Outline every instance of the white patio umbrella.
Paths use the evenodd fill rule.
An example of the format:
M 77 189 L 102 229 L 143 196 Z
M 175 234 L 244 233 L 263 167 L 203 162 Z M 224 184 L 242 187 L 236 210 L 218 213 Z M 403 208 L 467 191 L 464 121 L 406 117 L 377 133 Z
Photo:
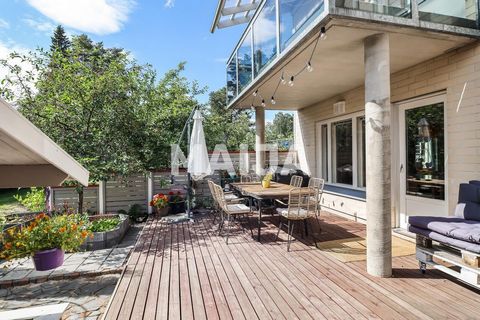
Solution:
M 201 112 L 198 110 L 196 110 L 193 119 L 193 127 L 190 139 L 189 151 L 188 160 L 188 172 L 194 180 L 199 180 L 211 174 L 211 170 L 207 148 L 205 138 L 203 127 L 203 119 Z

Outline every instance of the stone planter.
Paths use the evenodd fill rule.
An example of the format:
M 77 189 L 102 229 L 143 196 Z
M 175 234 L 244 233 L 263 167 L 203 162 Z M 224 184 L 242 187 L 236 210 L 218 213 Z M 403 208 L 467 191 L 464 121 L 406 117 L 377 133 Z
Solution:
M 44 271 L 51 270 L 63 265 L 64 259 L 64 251 L 60 249 L 56 248 L 54 249 L 44 250 L 35 253 L 32 258 L 36 271 Z
M 156 214 L 162 217 L 167 216 L 169 214 L 170 208 L 167 206 L 168 207 L 160 208 L 155 207 Z
M 130 220 L 128 216 L 121 214 L 112 214 L 110 215 L 105 215 L 91 216 L 90 219 L 95 220 L 103 218 L 109 218 L 117 216 L 119 217 L 121 221 L 117 228 L 113 230 L 105 232 L 97 232 L 93 233 L 93 238 L 89 238 L 82 244 L 81 249 L 89 251 L 98 250 L 112 247 L 120 243 L 130 226 Z
M 185 205 L 185 201 L 180 201 L 182 202 L 171 202 L 170 205 L 171 211 L 170 209 L 170 214 L 174 215 L 180 213 L 184 213 L 186 212 Z

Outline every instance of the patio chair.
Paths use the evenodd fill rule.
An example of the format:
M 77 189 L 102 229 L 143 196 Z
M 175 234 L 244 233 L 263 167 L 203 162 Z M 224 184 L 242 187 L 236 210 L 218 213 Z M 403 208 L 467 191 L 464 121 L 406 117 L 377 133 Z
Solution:
M 315 204 L 311 199 L 315 199 L 317 192 L 314 188 L 307 187 L 305 188 L 293 188 L 289 193 L 288 204 L 284 204 L 287 208 L 276 208 L 280 216 L 280 221 L 276 238 L 277 240 L 281 229 L 285 224 L 282 220 L 282 218 L 287 220 L 287 251 L 290 251 L 290 245 L 293 237 L 293 233 L 295 222 L 302 221 L 305 223 L 310 218 L 315 218 L 318 225 L 320 226 Z M 315 245 L 318 247 L 316 240 L 314 238 Z M 279 202 L 283 204 L 280 200 Z
M 259 182 L 260 181 L 260 177 L 258 175 L 254 174 L 243 174 L 245 175 L 241 175 L 240 180 L 241 183 L 255 182 Z
M 229 240 L 231 226 L 230 225 L 232 221 L 232 217 L 235 218 L 239 216 L 246 216 L 247 221 L 253 238 L 253 232 L 250 221 L 249 216 L 252 212 L 250 207 L 242 203 L 232 203 L 226 200 L 225 195 L 223 190 L 220 185 L 215 185 L 215 195 L 219 204 L 220 209 L 222 214 L 222 219 L 219 231 L 221 233 L 223 229 L 225 222 L 225 215 L 227 222 L 228 226 L 226 234 L 226 242 L 228 245 L 228 238 Z
M 303 177 L 297 175 L 293 175 L 291 178 L 290 185 L 291 186 L 298 188 L 302 186 L 303 181 Z
M 214 202 L 214 218 L 213 222 L 214 224 L 218 215 L 220 219 L 220 214 L 221 208 L 220 208 L 218 199 L 216 197 L 215 185 L 216 185 L 212 180 L 208 180 L 208 183 L 209 189 L 212 195 L 212 198 Z M 244 200 L 241 198 L 230 192 L 224 192 L 224 197 L 227 202 L 231 204 L 238 203 Z
M 320 213 L 321 205 L 321 200 L 325 183 L 324 179 L 318 178 L 310 178 L 308 185 L 308 187 L 314 189 L 316 192 L 315 197 L 311 199 L 314 202 L 315 206 L 315 211 L 318 215 Z

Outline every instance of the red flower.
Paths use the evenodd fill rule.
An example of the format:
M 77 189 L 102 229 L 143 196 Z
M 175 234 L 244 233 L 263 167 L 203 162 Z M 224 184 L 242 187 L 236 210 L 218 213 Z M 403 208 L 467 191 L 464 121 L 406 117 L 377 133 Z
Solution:
M 169 195 L 174 195 L 174 193 L 175 192 L 171 191 L 170 190 Z

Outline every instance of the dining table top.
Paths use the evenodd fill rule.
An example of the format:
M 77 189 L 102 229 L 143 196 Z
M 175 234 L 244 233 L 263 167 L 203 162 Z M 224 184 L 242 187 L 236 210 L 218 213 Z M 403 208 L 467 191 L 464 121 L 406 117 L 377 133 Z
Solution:
M 288 198 L 289 194 L 293 187 L 289 185 L 276 182 L 271 182 L 269 188 L 264 188 L 260 182 L 247 182 L 243 183 L 233 183 L 229 185 L 233 188 L 245 196 L 248 196 L 259 199 L 281 199 Z

